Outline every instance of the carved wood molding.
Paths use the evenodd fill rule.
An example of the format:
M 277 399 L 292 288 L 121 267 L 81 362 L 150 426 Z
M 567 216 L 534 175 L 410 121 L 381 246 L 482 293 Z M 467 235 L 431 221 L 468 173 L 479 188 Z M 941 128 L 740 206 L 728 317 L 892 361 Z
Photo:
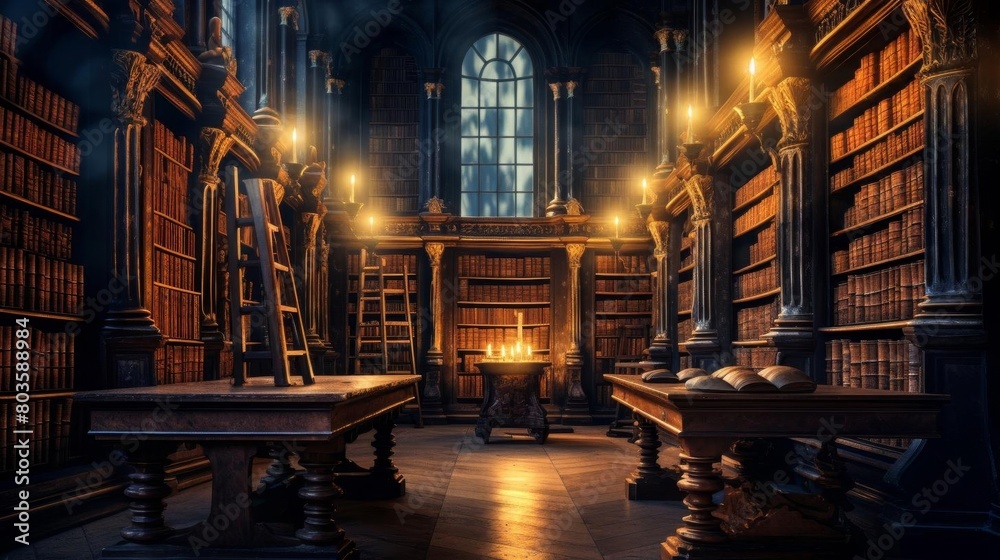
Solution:
M 906 0 L 902 6 L 904 14 L 921 39 L 923 63 L 921 71 L 925 75 L 970 65 L 976 57 L 976 30 L 974 18 L 974 8 L 972 0 Z
M 648 227 L 655 245 L 654 254 L 658 259 L 662 253 L 665 256 L 669 243 L 670 221 L 653 221 L 648 223 Z
M 322 220 L 322 215 L 310 212 L 304 212 L 299 215 L 300 222 L 302 227 L 302 248 L 306 251 L 311 251 L 316 247 L 317 237 Z
M 215 183 L 218 179 L 219 166 L 222 160 L 228 152 L 235 139 L 220 128 L 204 127 L 200 131 L 198 143 L 199 147 L 198 153 L 199 159 L 199 180 L 205 183 Z
M 149 63 L 146 56 L 136 51 L 113 49 L 111 72 L 112 104 L 111 109 L 116 118 L 126 125 L 131 124 L 143 126 L 147 123 L 142 111 L 148 94 L 156 84 L 160 75 L 160 69 L 158 65 Z
M 778 144 L 779 148 L 808 142 L 810 133 L 811 107 L 811 82 L 808 78 L 798 77 L 790 77 L 782 80 L 772 89 L 771 101 L 781 124 L 782 132 L 782 137 Z
M 577 243 L 566 244 L 566 249 L 570 268 L 579 268 L 581 265 L 581 260 L 586 248 L 585 244 Z
M 691 200 L 692 211 L 691 218 L 692 223 L 706 222 L 710 220 L 714 198 L 713 177 L 709 175 L 699 174 L 691 177 L 684 182 L 684 187 Z
M 435 268 L 440 266 L 445 247 L 443 243 L 426 243 L 425 249 L 429 257 L 431 266 Z

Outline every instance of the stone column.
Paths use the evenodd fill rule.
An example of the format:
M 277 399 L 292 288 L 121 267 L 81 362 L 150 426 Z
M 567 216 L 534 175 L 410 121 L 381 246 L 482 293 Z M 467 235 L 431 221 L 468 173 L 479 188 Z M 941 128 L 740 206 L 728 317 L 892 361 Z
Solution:
M 716 314 L 715 271 L 713 233 L 713 217 L 714 193 L 712 176 L 707 174 L 707 162 L 692 162 L 693 173 L 685 182 L 685 188 L 692 201 L 692 215 L 691 219 L 695 234 L 694 252 L 695 262 L 693 273 L 694 290 L 692 315 L 693 327 L 692 335 L 686 343 L 686 348 L 691 357 L 691 365 L 712 371 L 721 366 L 719 355 L 720 345 Z
M 336 158 L 336 152 L 340 138 L 340 123 L 342 92 L 345 85 L 345 81 L 331 77 L 330 68 L 327 66 L 327 76 L 325 81 L 326 89 L 327 115 L 326 126 L 328 134 L 327 150 L 325 157 L 327 164 L 327 180 L 329 187 L 327 193 L 327 206 L 332 211 L 342 211 L 345 198 L 339 185 L 344 184 L 343 178 L 332 176 L 332 169 L 339 169 Z
M 554 196 L 546 208 L 546 216 L 566 215 L 565 186 L 561 162 L 563 154 L 563 136 L 561 132 L 563 107 L 563 96 L 564 84 L 558 80 L 548 83 L 553 95 L 553 162 Z
M 441 274 L 441 262 L 444 251 L 444 243 L 426 243 L 425 248 L 429 258 L 431 270 L 431 319 L 433 328 L 431 346 L 427 353 L 427 366 L 424 377 L 424 387 L 422 399 L 422 413 L 424 421 L 430 423 L 445 423 L 446 419 L 443 408 L 440 379 L 444 356 L 442 351 L 443 331 L 443 290 Z
M 419 208 L 426 208 L 431 199 L 440 200 L 440 143 L 441 131 L 439 130 L 440 102 L 444 87 L 440 80 L 443 70 L 438 68 L 424 69 L 425 84 L 424 82 L 425 100 L 425 116 L 426 120 L 425 135 L 421 144 L 421 154 L 424 165 L 423 182 L 419 204 Z
M 144 195 L 142 171 L 142 129 L 148 123 L 143 114 L 147 96 L 159 79 L 159 66 L 149 63 L 143 53 L 127 50 L 112 50 L 111 80 L 112 96 L 112 114 L 117 122 L 114 139 L 113 223 L 112 228 L 113 282 L 122 288 L 114 293 L 102 332 L 109 385 L 117 387 L 155 385 L 154 351 L 162 344 L 162 336 L 146 306 L 151 286 L 145 240 L 148 205 Z
M 225 337 L 218 323 L 217 312 L 221 292 L 218 285 L 219 255 L 225 248 L 220 247 L 218 232 L 218 222 L 221 209 L 221 196 L 219 186 L 219 168 L 222 158 L 227 154 L 234 139 L 219 128 L 203 127 L 200 132 L 198 144 L 198 184 L 202 203 L 201 222 L 201 238 L 200 281 L 202 302 L 201 325 L 201 339 L 205 345 L 205 380 L 221 379 L 220 356 L 225 344 Z
M 654 179 L 662 179 L 669 175 L 674 168 L 674 149 L 678 142 L 676 133 L 677 127 L 676 119 L 671 109 L 671 105 L 676 102 L 670 92 L 671 82 L 676 79 L 672 57 L 673 48 L 671 39 L 673 31 L 666 27 L 662 27 L 656 31 L 654 35 L 659 45 L 659 64 L 653 68 L 658 88 L 658 108 L 657 112 L 658 146 L 662 158 L 654 174 Z
M 583 357 L 580 348 L 580 332 L 581 328 L 580 311 L 580 272 L 581 262 L 586 246 L 581 243 L 571 243 L 566 245 L 568 264 L 569 298 L 567 304 L 567 315 L 569 343 L 569 349 L 566 355 L 567 385 L 567 397 L 563 412 L 563 423 L 570 424 L 588 424 L 593 421 L 589 411 L 589 405 L 582 384 L 582 377 Z
M 291 102 L 289 90 L 289 82 L 293 79 L 289 74 L 289 64 L 288 60 L 290 56 L 289 36 L 291 32 L 297 30 L 298 13 L 292 5 L 278 8 L 279 16 L 279 29 L 278 62 L 279 102 L 278 109 L 283 118 L 287 119 L 291 106 Z M 298 154 L 293 154 L 289 161 L 298 161 Z
M 656 368 L 669 367 L 672 362 L 673 347 L 669 337 L 668 321 L 670 321 L 668 293 L 669 289 L 668 250 L 671 223 L 666 221 L 652 221 L 647 225 L 655 245 L 654 256 L 656 263 L 656 270 L 655 283 L 652 287 L 655 295 L 654 301 L 655 305 L 653 315 L 654 336 L 649 349 L 650 363 Z
M 778 362 L 810 371 L 814 352 L 813 292 L 814 274 L 812 255 L 811 217 L 813 208 L 811 126 L 812 83 L 807 77 L 787 77 L 780 81 L 775 88 L 771 100 L 781 124 L 782 136 L 778 144 L 778 157 L 780 188 L 777 222 L 777 260 L 779 268 L 780 302 L 779 313 L 768 333 L 764 335 L 778 350 Z
M 578 206 L 580 202 L 575 198 L 574 181 L 573 149 L 574 133 L 574 129 L 573 125 L 574 119 L 574 103 L 575 95 L 580 92 L 580 69 L 574 69 L 571 79 L 565 83 L 565 88 L 567 93 L 565 117 L 565 146 L 564 151 L 565 155 L 564 164 L 565 186 L 567 190 L 567 203 L 571 206 Z

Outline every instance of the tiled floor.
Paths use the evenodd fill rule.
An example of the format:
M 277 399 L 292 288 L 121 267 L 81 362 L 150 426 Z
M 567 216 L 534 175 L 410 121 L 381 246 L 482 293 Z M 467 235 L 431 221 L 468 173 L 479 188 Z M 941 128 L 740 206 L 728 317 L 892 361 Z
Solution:
M 395 462 L 407 479 L 407 496 L 392 501 L 341 501 L 336 519 L 358 545 L 364 559 L 403 559 L 458 560 L 478 558 L 517 559 L 658 559 L 661 541 L 679 524 L 685 508 L 677 502 L 631 502 L 625 499 L 624 477 L 636 466 L 638 449 L 623 439 L 607 438 L 601 426 L 574 427 L 574 433 L 554 433 L 543 446 L 516 435 L 509 439 L 498 438 L 495 430 L 491 445 L 483 445 L 472 434 L 471 425 L 429 426 L 421 430 L 406 425 L 398 427 Z M 9 555 L 8 559 L 64 560 L 98 557 L 102 548 L 118 541 L 117 530 L 127 522 L 127 512 L 46 539 Z M 203 485 L 169 498 L 168 523 L 182 527 L 206 517 L 209 486 Z M 371 451 L 365 436 L 349 447 L 349 455 L 363 465 Z

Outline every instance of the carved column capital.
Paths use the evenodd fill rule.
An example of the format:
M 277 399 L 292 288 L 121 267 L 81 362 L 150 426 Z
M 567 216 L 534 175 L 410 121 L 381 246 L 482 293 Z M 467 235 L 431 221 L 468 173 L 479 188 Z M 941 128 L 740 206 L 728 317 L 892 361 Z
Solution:
M 811 104 L 810 96 L 812 92 L 810 79 L 802 77 L 789 77 L 780 81 L 775 87 L 771 96 L 771 102 L 774 107 L 782 128 L 782 137 L 779 143 L 779 148 L 808 142 L 810 134 Z
M 298 29 L 298 13 L 294 6 L 287 6 L 278 8 L 280 21 L 280 25 L 289 25 L 296 30 Z
M 557 101 L 557 100 L 561 99 L 562 95 L 563 84 L 560 82 L 550 82 L 548 85 L 553 94 L 553 99 Z
M 665 253 L 669 244 L 670 222 L 666 221 L 650 221 L 647 226 L 650 232 L 655 245 L 655 252 L 661 253 Z
M 344 80 L 333 78 L 326 78 L 326 93 L 335 93 L 339 95 L 342 94 L 342 91 L 346 84 Z
M 651 66 L 651 70 L 654 75 L 654 81 L 655 85 L 660 85 L 660 78 L 661 74 L 660 67 L 657 65 L 653 65 L 655 66 Z
M 426 243 L 425 249 L 429 257 L 431 266 L 436 268 L 440 266 L 445 247 L 443 243 Z
M 302 235 L 301 242 L 302 249 L 306 251 L 311 251 L 316 247 L 317 237 L 322 220 L 321 215 L 313 212 L 304 212 L 299 215 Z
M 657 40 L 659 44 L 660 52 L 670 52 L 671 50 L 670 40 L 673 30 L 664 27 L 659 29 L 654 32 L 654 36 Z
M 713 178 L 709 175 L 699 175 L 693 176 L 684 182 L 685 189 L 692 201 L 692 214 L 691 221 L 696 225 L 710 220 L 712 207 L 714 200 Z
M 310 63 L 310 67 L 318 67 L 325 66 L 326 62 L 330 55 L 326 52 L 321 50 L 311 50 L 308 52 L 308 56 Z
M 566 248 L 570 268 L 580 268 L 582 257 L 585 251 L 585 245 L 577 243 L 566 244 Z
M 160 73 L 159 65 L 149 63 L 145 55 L 134 51 L 114 49 L 112 53 L 111 80 L 112 94 L 112 113 L 123 123 L 144 126 L 146 121 L 143 115 L 143 109 L 148 94 L 157 83 Z
M 444 84 L 439 82 L 424 82 L 424 88 L 425 92 L 428 99 L 440 99 L 442 93 L 444 88 Z
M 911 26 L 918 34 L 921 40 L 923 64 L 921 70 L 921 74 L 929 74 L 957 68 L 970 66 L 976 57 L 976 32 L 974 12 L 974 2 L 970 0 L 907 0 L 902 4 L 903 11 Z
M 683 50 L 687 41 L 689 34 L 687 30 L 681 29 L 677 29 L 672 31 L 672 36 L 675 46 L 675 50 L 679 51 Z
M 565 86 L 567 93 L 567 98 L 574 98 L 575 90 L 579 88 L 579 82 L 575 81 L 565 81 Z
M 234 142 L 234 138 L 221 129 L 210 127 L 203 127 L 200 132 L 198 142 L 199 172 L 199 179 L 204 183 L 213 183 L 217 181 L 220 163 Z

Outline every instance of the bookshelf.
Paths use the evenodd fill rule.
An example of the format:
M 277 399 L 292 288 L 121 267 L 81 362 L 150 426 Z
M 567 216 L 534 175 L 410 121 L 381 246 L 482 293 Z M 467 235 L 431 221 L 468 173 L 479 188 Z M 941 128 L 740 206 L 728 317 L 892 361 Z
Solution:
M 776 239 L 776 216 L 779 179 L 776 168 L 771 164 L 736 189 L 733 197 L 732 252 L 732 284 L 734 340 L 732 350 L 735 364 L 761 368 L 777 363 L 776 349 L 769 347 L 762 337 L 767 332 L 778 313 L 779 281 Z
M 903 337 L 903 329 L 913 317 L 924 293 L 924 179 L 923 174 L 924 114 L 922 85 L 916 75 L 920 62 L 920 48 L 916 33 L 907 28 L 880 47 L 855 60 L 854 74 L 835 90 L 829 104 L 829 272 L 831 296 L 828 326 L 818 329 L 824 334 L 826 382 L 833 385 L 911 392 L 923 391 L 923 360 L 919 349 Z M 875 441 L 890 446 L 906 446 L 906 441 Z
M 517 313 L 522 313 L 524 343 L 531 345 L 532 355 L 541 360 L 547 360 L 551 346 L 551 258 L 547 256 L 506 256 L 487 254 L 460 254 L 456 256 L 458 286 L 458 298 L 455 304 L 454 348 L 456 368 L 454 395 L 458 402 L 473 402 L 483 399 L 482 375 L 474 365 L 485 358 L 487 344 L 491 344 L 494 352 L 500 352 L 501 346 L 511 347 L 517 340 Z M 540 399 L 550 399 L 551 368 L 547 368 L 540 381 Z
M 13 428 L 30 430 L 31 468 L 49 469 L 64 464 L 74 456 L 71 438 L 72 397 L 75 386 L 76 338 L 69 334 L 82 318 L 83 269 L 73 248 L 81 220 L 77 215 L 77 190 L 80 167 L 78 142 L 79 106 L 28 76 L 14 52 L 18 27 L 15 22 L 0 15 L 0 320 L 0 456 L 0 473 L 16 470 Z M 27 423 L 16 423 L 15 413 L 27 412 Z M 30 394 L 28 402 L 17 402 L 18 392 Z M 25 380 L 22 364 L 28 364 L 30 373 Z
M 583 145 L 589 156 L 582 168 L 582 205 L 591 214 L 609 214 L 622 209 L 622 200 L 637 195 L 639 184 L 636 174 L 648 161 L 647 78 L 642 65 L 638 64 L 634 56 L 624 52 L 601 51 L 595 55 L 587 73 L 587 79 L 583 92 Z
M 422 322 L 419 304 L 419 264 L 418 255 L 414 253 L 386 253 L 380 252 L 376 255 L 367 255 L 369 267 L 379 263 L 375 259 L 384 259 L 384 272 L 392 274 L 402 274 L 405 268 L 407 273 L 406 288 L 409 292 L 411 320 L 416 338 L 417 346 L 413 349 L 419 361 L 421 354 L 419 345 L 421 340 Z M 346 341 L 347 371 L 354 372 L 357 358 L 355 354 L 355 340 L 358 334 L 357 319 L 358 292 L 361 266 L 361 252 L 348 254 L 348 283 L 346 325 L 345 324 Z M 399 369 L 408 369 L 409 351 L 390 354 L 390 363 L 397 365 L 404 361 Z M 399 289 L 404 288 L 400 279 L 386 279 L 387 289 Z M 366 276 L 366 283 L 371 288 L 378 288 L 377 276 L 373 273 Z M 362 373 L 381 373 L 366 370 L 362 363 Z
M 423 91 L 418 82 L 415 58 L 395 49 L 385 48 L 372 58 L 370 89 L 370 118 L 368 132 L 369 187 L 368 203 L 373 212 L 384 215 L 414 213 L 418 211 L 419 187 L 418 183 L 420 154 L 418 132 L 419 112 L 418 105 Z
M 648 266 L 648 254 L 621 255 L 621 260 L 613 254 L 596 254 L 594 267 L 594 337 L 593 344 L 595 371 L 595 407 L 601 409 L 614 408 L 615 404 L 610 397 L 611 385 L 603 382 L 603 374 L 615 372 L 615 362 L 640 360 L 643 353 L 649 346 L 653 304 L 653 283 Z
M 153 122 L 152 173 L 150 178 L 152 198 L 152 292 L 151 309 L 153 318 L 166 340 L 165 345 L 156 350 L 157 382 L 163 384 L 203 380 L 204 354 L 200 334 L 201 296 L 198 285 L 198 269 L 195 255 L 196 237 L 192 221 L 192 208 L 188 198 L 189 178 L 193 168 L 194 151 L 192 143 L 182 136 L 174 134 L 166 124 L 158 120 Z
M 677 279 L 676 330 L 677 352 L 679 356 L 679 368 L 685 368 L 690 366 L 690 358 L 684 349 L 683 344 L 691 337 L 693 330 L 692 310 L 693 306 L 694 286 L 693 273 L 695 262 L 693 227 L 689 218 L 681 218 L 683 224 L 680 237 L 679 248 Z

